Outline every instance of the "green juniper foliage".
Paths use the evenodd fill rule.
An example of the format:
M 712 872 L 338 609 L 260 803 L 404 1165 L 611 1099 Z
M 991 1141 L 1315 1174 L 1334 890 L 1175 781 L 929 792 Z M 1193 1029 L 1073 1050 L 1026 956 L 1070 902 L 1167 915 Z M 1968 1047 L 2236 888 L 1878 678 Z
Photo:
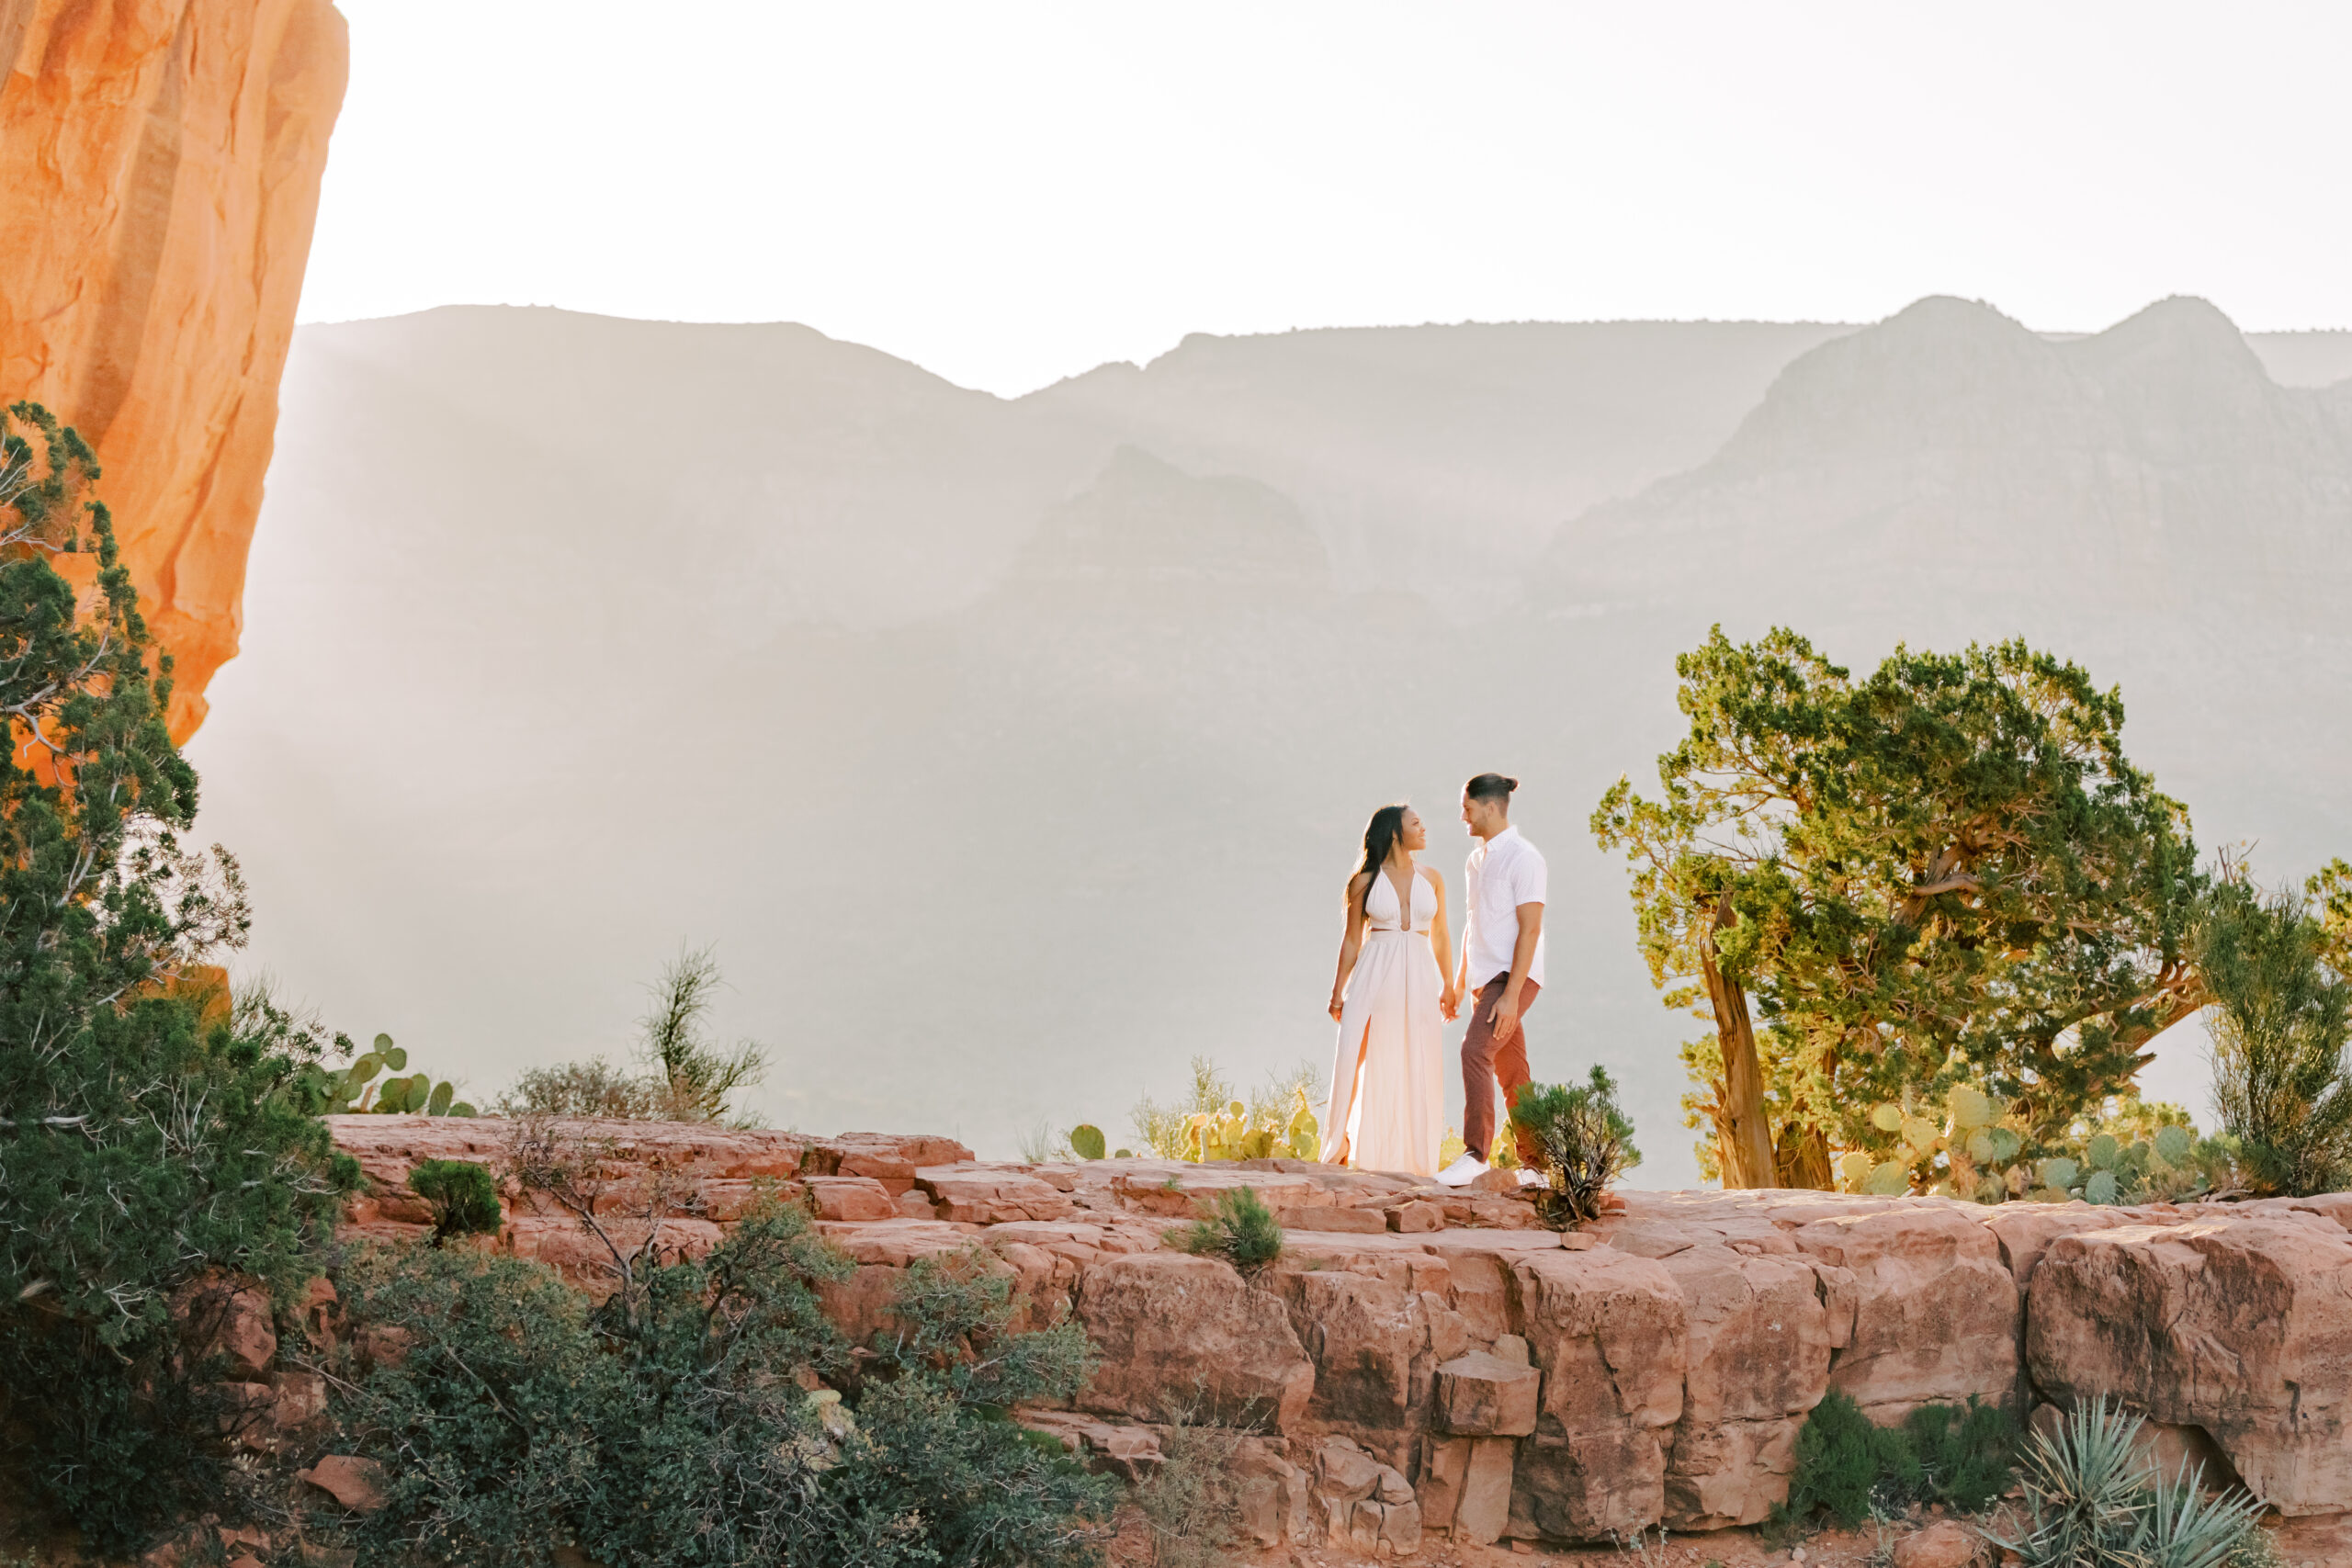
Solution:
M 2123 702 L 2077 667 L 2015 641 L 1947 656 L 1900 649 L 1860 680 L 1787 629 L 1736 646 L 1720 632 L 1676 662 L 1690 734 L 1659 761 L 1660 795 L 1645 799 L 1621 779 L 1593 813 L 1593 832 L 1632 862 L 1640 945 L 1670 1006 L 1701 1009 L 1714 1032 L 1686 1053 L 1698 1082 L 1688 1110 L 1710 1132 L 1702 1160 L 1735 1186 L 1829 1186 L 1833 1147 L 1889 1157 L 1902 1134 L 1872 1119 L 1878 1106 L 1939 1105 L 1956 1084 L 1987 1091 L 2030 1159 L 2046 1155 L 2085 1111 L 2129 1088 L 2150 1039 L 2204 1003 L 2187 940 L 2201 888 L 2186 812 L 2122 751 Z M 1963 1181 L 1973 1173 L 1921 1163 L 1918 1181 Z
M 1219 1193 L 1207 1214 L 1185 1229 L 1170 1232 L 1169 1239 L 1184 1250 L 1197 1254 L 1223 1257 L 1238 1270 L 1255 1270 L 1277 1259 L 1283 1247 L 1283 1231 L 1274 1215 L 1252 1187 L 1244 1186 Z
M 420 1162 L 408 1175 L 409 1187 L 430 1204 L 435 1214 L 434 1245 L 438 1246 L 456 1236 L 497 1233 L 503 1218 L 493 1176 L 485 1167 L 469 1161 L 432 1159 Z
M 221 1417 L 197 1391 L 204 1368 L 181 1356 L 173 1307 L 201 1277 L 233 1272 L 288 1293 L 302 1280 L 356 1170 L 302 1107 L 296 1079 L 322 1043 L 262 997 L 208 1021 L 197 964 L 243 940 L 249 917 L 233 860 L 182 842 L 197 809 L 197 778 L 166 730 L 171 661 L 154 655 L 106 510 L 89 492 L 99 473 L 86 445 L 37 407 L 20 402 L 0 424 L 0 697 L 13 743 L 0 767 L 0 1386 L 13 1394 L 0 1423 L 31 1486 L 103 1550 L 131 1546 L 149 1521 L 206 1489 L 206 1443 Z M 77 558 L 95 567 L 85 598 L 57 568 Z
M 1602 1195 L 1624 1170 L 1639 1164 L 1641 1156 L 1632 1141 L 1633 1126 L 1615 1100 L 1615 1083 L 1604 1068 L 1595 1064 L 1586 1085 L 1528 1085 L 1521 1090 L 1512 1106 L 1511 1123 L 1532 1134 L 1544 1155 L 1548 1185 L 1536 1196 L 1539 1213 L 1556 1229 L 1598 1218 Z
M 1809 1414 L 1799 1436 L 1789 1498 L 1776 1516 L 1785 1523 L 1804 1524 L 1826 1510 L 1848 1529 L 1856 1528 L 1875 1510 L 1894 1511 L 1914 1503 L 1940 1503 L 1963 1512 L 1980 1512 L 2005 1495 L 2014 1478 L 2018 1430 L 2009 1411 L 1972 1399 L 1964 1408 L 1933 1404 L 1913 1411 L 1900 1427 L 1873 1426 L 1850 1396 L 1833 1391 Z
M 880 1568 L 944 1563 L 1069 1568 L 1098 1562 L 1110 1484 L 1035 1443 L 1004 1415 L 1015 1403 L 1069 1397 L 1090 1371 L 1086 1340 L 1072 1325 L 1016 1333 L 1008 1281 L 977 1257 L 925 1260 L 909 1270 L 875 1354 L 857 1360 L 820 1311 L 818 1289 L 848 1274 L 849 1262 L 813 1234 L 802 1210 L 771 1201 L 757 1207 L 703 1260 L 671 1258 L 644 1273 L 633 1304 L 593 1304 L 539 1263 L 458 1249 L 390 1249 L 355 1259 L 342 1281 L 350 1318 L 409 1336 L 403 1357 L 369 1367 L 346 1348 L 339 1413 L 347 1431 L 389 1469 L 388 1506 L 346 1527 L 367 1563 L 548 1564 L 567 1543 L 597 1561 L 654 1568 L 707 1564 Z M 845 1403 L 805 1387 L 813 1372 L 850 1390 Z
M 2302 897 L 2287 890 L 2267 896 L 2233 874 L 2215 886 L 2199 935 L 2199 955 L 2212 998 L 2214 1098 L 2224 1131 L 2237 1140 L 2240 1158 L 2253 1185 L 2266 1192 L 2305 1195 L 2352 1186 L 2352 1070 L 2347 1070 L 2346 1046 L 2352 1034 L 2352 986 L 2334 964 L 2339 946 Z M 2313 892 L 2326 889 L 2325 873 L 2312 879 Z

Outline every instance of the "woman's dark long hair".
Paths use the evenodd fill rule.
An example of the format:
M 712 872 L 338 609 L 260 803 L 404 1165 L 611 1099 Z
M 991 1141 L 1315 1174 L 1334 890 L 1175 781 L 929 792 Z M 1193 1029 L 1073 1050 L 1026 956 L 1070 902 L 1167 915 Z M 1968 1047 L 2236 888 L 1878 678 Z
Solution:
M 1401 835 L 1403 817 L 1408 807 L 1403 802 L 1382 807 L 1372 815 L 1363 838 L 1363 862 L 1358 870 L 1371 874 L 1362 893 L 1363 909 L 1368 919 L 1368 898 L 1375 879 L 1381 874 L 1394 847 Z

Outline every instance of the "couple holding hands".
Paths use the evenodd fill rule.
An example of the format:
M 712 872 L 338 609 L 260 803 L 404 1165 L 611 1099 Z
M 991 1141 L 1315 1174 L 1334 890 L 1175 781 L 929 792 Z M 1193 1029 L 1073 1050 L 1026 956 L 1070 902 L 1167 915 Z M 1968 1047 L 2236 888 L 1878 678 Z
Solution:
M 1329 1095 L 1322 1122 L 1325 1160 L 1368 1169 L 1430 1176 L 1445 1185 L 1465 1185 L 1486 1171 L 1497 1128 L 1498 1087 L 1509 1105 L 1530 1080 L 1523 1020 L 1543 988 L 1546 868 L 1543 856 L 1508 821 L 1515 779 L 1482 773 L 1464 787 L 1461 816 L 1476 841 L 1466 863 L 1465 929 L 1458 954 L 1449 941 L 1443 878 L 1413 857 L 1427 845 L 1427 828 L 1408 805 L 1387 805 L 1374 814 L 1364 834 L 1363 864 L 1347 885 L 1345 927 L 1329 1011 L 1340 1027 Z M 1443 1134 L 1442 1023 L 1456 1018 L 1466 998 L 1472 1012 L 1460 1052 L 1465 1096 L 1463 1155 L 1441 1171 L 1436 1168 Z M 1539 1186 L 1534 1151 L 1521 1134 L 1520 1181 Z

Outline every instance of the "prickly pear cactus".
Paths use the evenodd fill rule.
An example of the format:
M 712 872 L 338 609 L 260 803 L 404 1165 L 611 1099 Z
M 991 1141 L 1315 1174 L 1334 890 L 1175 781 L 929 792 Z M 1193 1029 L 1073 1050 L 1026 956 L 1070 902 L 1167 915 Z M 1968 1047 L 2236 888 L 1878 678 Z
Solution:
M 388 1033 L 378 1033 L 370 1049 L 339 1072 L 329 1074 L 326 1080 L 326 1114 L 373 1111 L 469 1117 L 478 1114 L 472 1105 L 456 1099 L 455 1086 L 446 1081 L 437 1083 L 424 1073 L 389 1078 L 379 1087 L 372 1084 L 378 1074 L 389 1068 L 395 1074 L 404 1074 L 408 1060 L 406 1050 L 397 1046 Z
M 1195 1113 L 1186 1131 L 1185 1156 L 1194 1161 L 1281 1157 L 1313 1159 L 1319 1157 L 1319 1135 L 1317 1123 L 1303 1089 L 1295 1091 L 1294 1106 L 1286 1123 L 1271 1119 L 1252 1126 L 1247 1106 L 1240 1100 L 1232 1100 L 1222 1113 Z
M 1091 1161 L 1105 1157 L 1106 1139 L 1101 1129 L 1091 1124 L 1081 1124 L 1069 1131 L 1069 1139 L 1071 1149 L 1081 1158 Z

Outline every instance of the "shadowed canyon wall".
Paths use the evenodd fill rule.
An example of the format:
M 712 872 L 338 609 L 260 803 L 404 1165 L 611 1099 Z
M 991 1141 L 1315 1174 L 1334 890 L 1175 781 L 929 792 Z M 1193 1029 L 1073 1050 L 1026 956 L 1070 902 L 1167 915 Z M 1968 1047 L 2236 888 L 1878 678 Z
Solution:
M 345 20 L 327 0 L 0 0 L 0 396 L 40 401 L 92 441 L 107 473 L 102 487 L 152 626 L 178 665 L 171 728 L 183 739 L 202 722 L 210 675 L 238 650 L 245 561 L 277 423 L 277 392 L 309 250 L 330 133 L 344 96 L 348 59 Z

